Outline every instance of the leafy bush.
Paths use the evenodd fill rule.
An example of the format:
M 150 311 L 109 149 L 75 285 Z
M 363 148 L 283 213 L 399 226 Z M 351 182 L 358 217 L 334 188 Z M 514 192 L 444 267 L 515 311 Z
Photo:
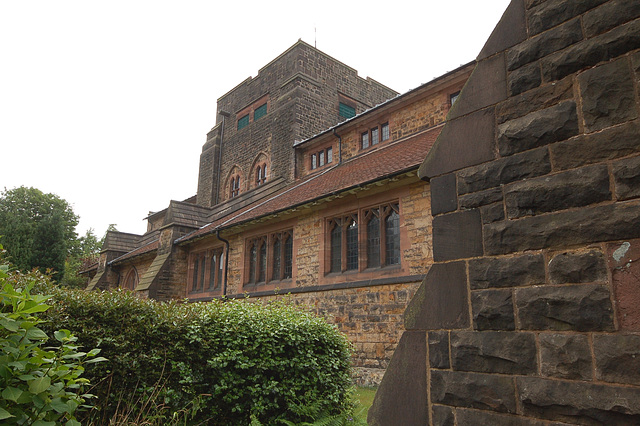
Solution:
M 139 299 L 125 291 L 90 293 L 66 288 L 46 290 L 54 293 L 53 308 L 47 312 L 50 328 L 64 327 L 76 332 L 81 345 L 100 348 L 110 362 L 98 364 L 87 370 L 87 377 L 97 384 L 93 392 L 98 395 L 100 413 L 93 412 L 93 421 L 106 423 L 114 414 L 115 407 L 129 401 L 148 401 L 152 397 L 163 407 L 162 415 L 168 419 L 185 407 L 192 407 L 193 421 L 205 421 L 209 424 L 249 424 L 252 418 L 264 424 L 274 424 L 281 420 L 293 422 L 309 421 L 308 407 L 313 406 L 320 412 L 338 413 L 348 407 L 351 386 L 349 345 L 346 338 L 320 318 L 299 311 L 287 303 L 278 302 L 267 305 L 245 301 L 217 301 L 206 303 L 160 303 Z M 126 410 L 142 409 L 130 405 Z
M 35 272 L 28 274 L 10 273 L 8 264 L 0 264 L 0 388 L 2 389 L 0 401 L 0 420 L 7 425 L 16 424 L 52 425 L 64 423 L 69 426 L 78 424 L 75 416 L 76 410 L 81 409 L 88 395 L 82 393 L 89 381 L 85 378 L 80 377 L 84 371 L 83 364 L 105 360 L 101 358 L 93 358 L 100 350 L 93 350 L 88 353 L 78 351 L 77 338 L 67 330 L 59 330 L 52 333 L 57 343 L 57 347 L 43 348 L 49 337 L 40 327 L 43 321 L 36 316 L 50 308 L 45 302 L 50 297 L 30 294 L 31 288 L 38 282 L 46 282 L 47 278 Z

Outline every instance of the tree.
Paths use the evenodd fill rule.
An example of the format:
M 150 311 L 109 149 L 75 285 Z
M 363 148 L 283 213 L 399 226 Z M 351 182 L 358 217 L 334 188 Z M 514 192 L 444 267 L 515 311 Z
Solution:
M 54 272 L 54 280 L 59 281 L 62 277 L 65 266 L 65 261 L 73 251 L 76 244 L 77 235 L 75 229 L 78 223 L 78 217 L 73 211 L 69 203 L 55 194 L 46 194 L 35 188 L 22 186 L 9 190 L 5 189 L 0 196 L 0 233 L 3 245 L 8 253 L 12 262 L 19 270 L 26 271 L 36 268 L 44 271 L 51 268 Z

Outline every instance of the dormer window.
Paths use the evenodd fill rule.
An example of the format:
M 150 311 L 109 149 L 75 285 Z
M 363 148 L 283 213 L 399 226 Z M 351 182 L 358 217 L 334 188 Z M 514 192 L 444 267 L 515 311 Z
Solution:
M 361 133 L 361 149 L 366 149 L 379 143 L 386 141 L 390 139 L 389 123 L 385 123 L 378 126 L 373 127 L 366 131 Z
M 322 150 L 314 153 L 310 155 L 311 161 L 311 170 L 318 168 L 330 163 L 333 161 L 332 146 Z

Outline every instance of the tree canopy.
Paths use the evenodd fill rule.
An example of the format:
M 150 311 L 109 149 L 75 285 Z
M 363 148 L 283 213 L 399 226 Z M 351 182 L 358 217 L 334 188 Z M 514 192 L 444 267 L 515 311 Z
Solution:
M 22 186 L 9 190 L 5 189 L 0 195 L 0 234 L 4 246 L 12 262 L 19 270 L 26 271 L 37 268 L 43 271 L 51 268 L 54 272 L 54 278 L 60 280 L 65 268 L 65 260 L 78 248 L 77 235 L 75 229 L 78 223 L 78 219 L 69 203 L 55 194 L 45 193 L 35 188 Z

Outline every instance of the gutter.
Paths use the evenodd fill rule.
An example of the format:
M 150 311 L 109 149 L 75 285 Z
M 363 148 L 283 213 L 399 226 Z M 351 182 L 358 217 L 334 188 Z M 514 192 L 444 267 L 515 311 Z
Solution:
M 225 252 L 226 250 L 225 259 L 223 287 L 222 296 L 226 296 L 227 288 L 228 267 L 229 263 L 229 257 L 230 245 L 229 241 L 225 239 L 220 236 L 220 231 L 218 228 L 216 231 L 216 237 L 225 244 Z

